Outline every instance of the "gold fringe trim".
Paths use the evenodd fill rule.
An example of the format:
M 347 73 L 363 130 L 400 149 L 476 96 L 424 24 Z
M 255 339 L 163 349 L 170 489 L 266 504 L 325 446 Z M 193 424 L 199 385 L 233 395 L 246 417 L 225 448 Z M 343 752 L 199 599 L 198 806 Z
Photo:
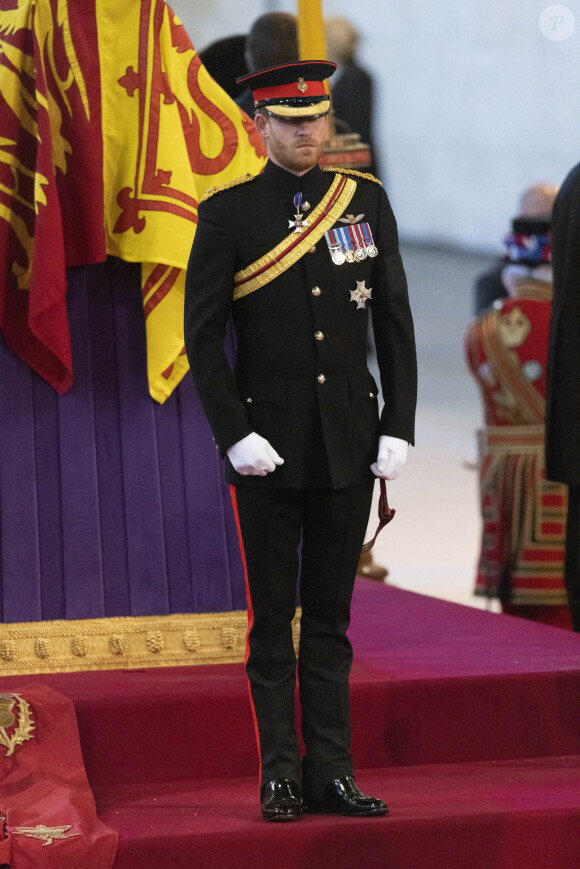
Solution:
M 521 454 L 543 452 L 545 439 L 545 428 L 544 424 L 538 425 L 529 424 L 523 425 L 490 426 L 478 432 L 480 446 L 485 453 L 514 454 Z
M 246 610 L 229 612 L 137 617 L 124 617 L 0 624 L 0 672 L 4 675 L 15 675 L 161 667 L 244 662 L 246 646 L 247 618 Z M 301 610 L 297 610 L 292 626 L 294 645 L 298 648 Z
M 518 299 L 551 302 L 553 295 L 553 284 L 548 281 L 544 281 L 527 276 L 517 282 L 515 295 Z
M 209 199 L 217 193 L 223 192 L 223 191 L 242 184 L 248 181 L 253 180 L 257 177 L 250 173 L 246 173 L 221 185 L 213 186 L 207 189 L 200 201 L 203 202 Z
M 510 592 L 510 603 L 516 605 L 530 605 L 561 606 L 567 604 L 567 596 L 565 591 L 551 590 L 539 591 L 532 589 L 517 589 Z M 488 589 L 478 588 L 474 592 L 475 597 L 481 597 L 499 599 L 496 589 L 491 595 Z
M 381 186 L 383 186 L 381 181 L 371 173 L 366 173 L 353 169 L 341 167 L 324 166 L 322 168 L 324 172 L 331 172 L 358 177 L 371 181 Z

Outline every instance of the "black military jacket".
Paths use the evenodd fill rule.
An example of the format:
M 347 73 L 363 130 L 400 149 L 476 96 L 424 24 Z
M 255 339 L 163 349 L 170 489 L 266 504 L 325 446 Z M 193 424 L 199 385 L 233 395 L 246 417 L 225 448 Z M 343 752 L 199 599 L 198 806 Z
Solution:
M 354 263 L 334 264 L 324 237 L 293 266 L 265 286 L 233 302 L 233 275 L 267 253 L 291 233 L 294 195 L 300 191 L 313 210 L 330 187 L 335 173 L 316 167 L 300 178 L 268 161 L 263 173 L 248 182 L 221 190 L 200 204 L 198 226 L 187 270 L 185 309 L 185 346 L 197 389 L 217 444 L 222 452 L 253 431 L 265 437 L 286 461 L 267 477 L 241 477 L 227 460 L 226 478 L 237 485 L 302 487 L 325 484 L 338 489 L 370 478 L 370 464 L 375 461 L 379 434 L 392 435 L 413 443 L 417 372 L 413 326 L 404 271 L 399 253 L 396 223 L 385 192 L 375 179 L 356 176 L 357 190 L 345 211 L 370 225 L 379 256 Z M 372 321 L 384 406 L 379 422 L 377 386 L 367 366 L 367 324 L 369 304 L 372 309 Z M 238 349 L 233 373 L 223 347 L 226 324 L 232 313 Z M 372 290 L 372 298 L 363 309 L 349 298 L 359 281 Z
M 580 431 L 579 418 L 580 396 L 580 162 L 567 175 L 555 201 L 552 215 L 554 287 L 552 303 L 547 373 L 546 434 L 546 474 L 549 479 L 572 485 L 580 485 Z

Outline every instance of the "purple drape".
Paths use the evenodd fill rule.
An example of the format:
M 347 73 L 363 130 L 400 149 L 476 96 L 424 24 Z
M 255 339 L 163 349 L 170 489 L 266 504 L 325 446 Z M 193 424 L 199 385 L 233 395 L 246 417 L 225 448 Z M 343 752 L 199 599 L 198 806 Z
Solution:
M 148 395 L 145 336 L 140 284 L 140 266 L 112 258 L 104 264 L 69 269 L 67 297 L 74 367 L 74 387 L 61 397 L 0 342 L 0 482 L 1 570 L 0 621 L 8 622 L 225 611 L 245 608 L 245 586 L 228 490 L 223 481 L 222 464 L 196 394 L 193 380 L 189 374 L 163 406 Z

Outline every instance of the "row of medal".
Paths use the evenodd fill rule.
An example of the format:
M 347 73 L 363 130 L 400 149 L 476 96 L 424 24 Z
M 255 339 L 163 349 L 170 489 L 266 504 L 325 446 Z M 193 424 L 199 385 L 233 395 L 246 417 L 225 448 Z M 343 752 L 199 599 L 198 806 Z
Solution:
M 378 250 L 374 242 L 370 225 L 366 222 L 358 222 L 364 215 L 356 217 L 348 214 L 346 218 L 340 218 L 338 222 L 344 222 L 345 226 L 326 231 L 325 235 L 332 260 L 337 265 L 364 261 L 368 257 L 374 257 L 378 256 Z M 296 211 L 293 222 L 289 220 L 289 228 L 294 227 L 294 233 L 301 233 L 308 224 L 308 219 L 300 212 L 310 210 L 310 204 L 303 200 L 302 193 L 298 192 L 294 197 L 293 201 Z
M 365 222 L 340 227 L 327 231 L 325 235 L 332 260 L 337 266 L 345 263 L 362 262 L 368 257 L 374 257 L 378 256 L 378 250 L 374 242 L 369 224 Z

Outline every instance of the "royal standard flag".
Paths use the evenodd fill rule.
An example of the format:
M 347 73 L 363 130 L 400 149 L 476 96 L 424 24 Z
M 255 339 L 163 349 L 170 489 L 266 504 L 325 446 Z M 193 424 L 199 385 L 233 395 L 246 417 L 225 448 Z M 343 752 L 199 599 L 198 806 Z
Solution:
M 151 393 L 159 401 L 164 401 L 187 370 L 182 331 L 185 272 L 197 221 L 197 206 L 206 189 L 248 172 L 259 173 L 265 163 L 265 150 L 252 122 L 214 81 L 202 65 L 180 21 L 162 0 L 142 0 L 141 4 L 97 0 L 97 13 L 103 104 L 105 203 L 107 251 L 124 259 L 142 263 L 143 304 L 146 321 L 149 382 Z
M 246 173 L 259 173 L 265 162 L 265 150 L 252 122 L 205 71 L 179 19 L 162 0 L 12 0 L 13 10 L 0 12 L 0 71 L 2 90 L 0 117 L 10 117 L 12 125 L 8 144 L 0 139 L 0 164 L 8 162 L 8 180 L 21 166 L 31 192 L 25 233 L 22 227 L 21 205 L 13 182 L 6 196 L 0 187 L 0 244 L 18 250 L 8 287 L 0 287 L 3 300 L 17 283 L 23 293 L 16 330 L 7 321 L 15 308 L 0 304 L 0 324 L 9 345 L 62 393 L 71 385 L 73 375 L 64 302 L 65 266 L 100 261 L 108 254 L 141 264 L 150 393 L 157 401 L 164 402 L 188 369 L 183 346 L 183 308 L 185 271 L 197 221 L 197 206 L 206 189 Z M 49 351 L 52 367 L 27 356 L 22 345 L 23 321 L 30 332 L 30 275 L 38 274 L 41 298 L 46 290 L 46 279 L 58 286 L 57 341 L 32 332 L 37 343 Z M 46 275 L 47 259 L 37 257 L 42 225 L 46 235 L 63 236 L 59 244 L 46 243 L 52 271 Z M 23 137 L 35 141 L 36 160 L 21 161 L 19 146 Z M 31 105 L 36 116 L 49 118 L 50 136 L 30 126 Z M 54 374 L 54 358 L 66 373 L 58 379 Z M 22 45 L 12 46 L 19 30 Z M 6 44 L 13 55 L 7 60 Z
M 75 4 L 72 16 L 63 2 L 3 0 L 0 10 L 0 249 L 3 255 L 0 276 L 0 325 L 7 345 L 62 394 L 72 385 L 73 376 L 66 302 L 66 266 L 102 261 L 106 256 L 103 226 L 102 150 L 98 61 L 96 71 L 83 57 L 87 43 L 96 42 L 96 21 L 90 4 Z

